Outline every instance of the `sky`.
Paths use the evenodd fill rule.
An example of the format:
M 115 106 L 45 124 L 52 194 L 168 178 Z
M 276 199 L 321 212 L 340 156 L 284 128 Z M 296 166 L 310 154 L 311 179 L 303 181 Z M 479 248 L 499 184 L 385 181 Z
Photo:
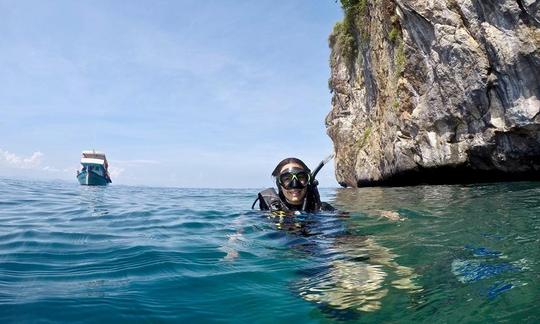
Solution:
M 277 163 L 285 157 L 299 157 L 312 167 L 333 152 L 332 142 L 327 135 L 324 120 L 331 108 L 328 81 L 330 75 L 328 37 L 334 24 L 342 18 L 341 7 L 333 0 L 266 0 L 90 1 L 8 1 L 0 0 L 0 168 L 0 176 L 35 179 L 58 179 L 76 182 L 75 174 L 79 166 L 81 150 L 95 149 L 107 153 L 113 184 L 202 188 L 261 188 L 273 185 L 270 174 Z M 321 187 L 337 187 L 333 163 L 329 163 L 318 176 Z

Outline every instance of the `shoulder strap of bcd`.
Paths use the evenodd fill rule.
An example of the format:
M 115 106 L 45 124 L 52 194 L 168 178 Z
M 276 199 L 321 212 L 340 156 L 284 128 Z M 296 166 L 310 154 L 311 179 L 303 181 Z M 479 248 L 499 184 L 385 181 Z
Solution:
M 269 188 L 262 191 L 258 193 L 259 206 L 261 210 L 267 210 L 274 211 L 279 210 L 284 211 L 288 211 L 289 209 L 283 202 L 274 188 Z

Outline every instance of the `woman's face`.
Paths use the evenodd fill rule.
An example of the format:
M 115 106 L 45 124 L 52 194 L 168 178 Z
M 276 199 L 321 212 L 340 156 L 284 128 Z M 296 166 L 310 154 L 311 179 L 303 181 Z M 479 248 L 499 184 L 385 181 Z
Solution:
M 301 189 L 287 189 L 282 186 L 281 185 L 281 189 L 288 203 L 295 205 L 299 205 L 303 203 L 303 200 L 307 192 L 307 186 Z M 304 168 L 300 165 L 296 163 L 288 163 L 282 167 L 280 171 L 280 175 L 290 169 L 299 169 L 303 170 Z

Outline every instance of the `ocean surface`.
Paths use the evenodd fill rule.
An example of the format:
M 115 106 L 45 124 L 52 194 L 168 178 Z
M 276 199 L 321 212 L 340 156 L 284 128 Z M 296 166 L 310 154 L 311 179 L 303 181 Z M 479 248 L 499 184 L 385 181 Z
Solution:
M 0 323 L 51 322 L 208 322 L 265 323 L 286 322 L 309 323 L 352 322 L 370 323 L 393 322 L 449 323 L 482 322 L 539 323 L 540 315 L 540 182 L 523 182 L 494 184 L 321 190 L 323 199 L 338 208 L 341 212 L 281 217 L 250 209 L 258 189 L 186 189 L 119 186 L 87 187 L 72 183 L 1 179 L 0 184 Z

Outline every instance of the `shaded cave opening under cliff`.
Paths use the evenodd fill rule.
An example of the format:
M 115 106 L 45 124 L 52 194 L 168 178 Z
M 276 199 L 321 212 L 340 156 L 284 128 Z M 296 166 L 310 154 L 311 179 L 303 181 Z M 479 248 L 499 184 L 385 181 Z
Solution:
M 382 186 L 384 187 L 395 186 L 399 187 L 404 186 L 429 185 L 446 185 L 467 184 L 500 182 L 525 181 L 540 181 L 540 171 L 531 170 L 527 171 L 512 171 L 512 172 L 497 170 L 484 170 L 472 169 L 470 166 L 464 165 L 458 166 L 445 166 L 430 168 L 420 168 L 413 170 L 408 170 L 384 179 L 375 181 L 359 180 L 356 187 L 371 187 Z M 343 183 L 339 184 L 343 187 L 348 187 Z

